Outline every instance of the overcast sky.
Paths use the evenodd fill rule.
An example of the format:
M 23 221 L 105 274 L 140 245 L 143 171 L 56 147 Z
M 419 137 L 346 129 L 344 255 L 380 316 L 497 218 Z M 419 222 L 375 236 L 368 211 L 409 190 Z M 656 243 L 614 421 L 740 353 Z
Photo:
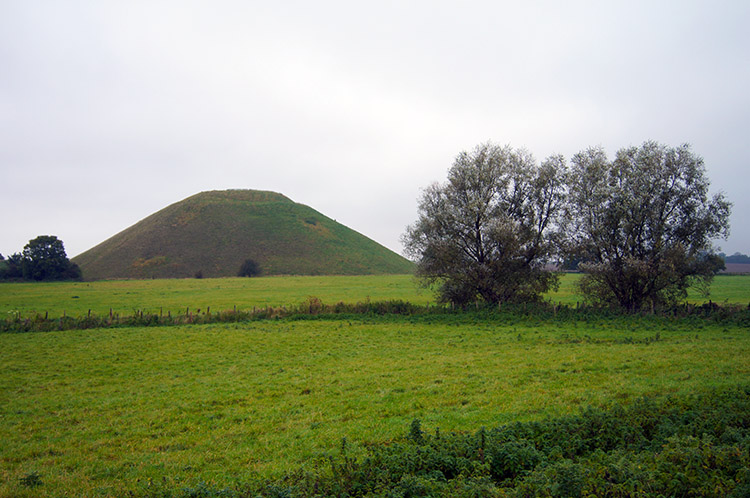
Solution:
M 58 235 L 72 258 L 160 209 L 201 191 L 232 188 L 273 190 L 308 205 L 400 253 L 400 235 L 416 219 L 419 191 L 434 181 L 443 181 L 457 153 L 486 141 L 526 148 L 540 161 L 555 152 L 570 157 L 588 146 L 603 146 L 612 157 L 617 149 L 652 139 L 673 146 L 687 142 L 704 158 L 713 192 L 723 191 L 734 204 L 730 240 L 716 242 L 726 253 L 750 252 L 750 180 L 750 1 L 567 1 L 533 2 L 404 0 L 394 1 L 159 1 L 0 0 L 0 213 L 0 254 L 18 253 L 29 240 L 41 234 Z

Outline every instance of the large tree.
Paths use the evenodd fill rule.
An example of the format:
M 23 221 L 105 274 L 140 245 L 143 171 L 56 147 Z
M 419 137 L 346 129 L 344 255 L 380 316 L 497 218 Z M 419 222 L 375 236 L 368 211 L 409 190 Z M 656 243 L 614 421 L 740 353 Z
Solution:
M 694 154 L 688 145 L 673 148 L 654 142 L 646 142 L 641 146 L 618 150 L 614 160 L 610 162 L 602 148 L 587 149 L 574 156 L 570 173 L 568 212 L 565 218 L 571 222 L 567 228 L 570 255 L 583 261 L 578 267 L 584 272 L 581 287 L 586 296 L 598 303 L 618 305 L 630 311 L 672 303 L 684 297 L 689 286 L 697 282 L 708 283 L 722 263 L 713 253 L 712 239 L 728 236 L 731 205 L 721 193 L 708 198 L 709 183 L 702 158 Z
M 22 270 L 24 279 L 40 281 L 45 280 L 58 280 L 81 279 L 81 272 L 77 265 L 69 261 L 65 252 L 63 242 L 55 236 L 41 235 L 30 241 L 24 248 L 22 254 Z
M 419 217 L 417 222 L 408 228 L 403 238 L 407 253 L 417 260 L 417 274 L 428 285 L 437 285 L 440 301 L 463 304 L 480 300 L 492 303 L 534 300 L 557 283 L 557 275 L 546 270 L 545 266 L 553 252 L 551 236 L 556 217 L 560 209 L 564 185 L 565 160 L 555 155 L 539 166 L 528 152 L 486 143 L 477 147 L 471 153 L 463 152 L 456 157 L 445 184 L 434 184 L 426 188 L 419 203 Z

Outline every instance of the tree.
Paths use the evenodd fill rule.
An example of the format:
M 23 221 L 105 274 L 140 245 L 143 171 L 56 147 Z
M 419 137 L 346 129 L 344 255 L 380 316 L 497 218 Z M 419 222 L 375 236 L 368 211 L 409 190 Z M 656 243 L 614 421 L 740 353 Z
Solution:
M 250 277 L 256 276 L 260 274 L 260 268 L 258 264 L 252 259 L 246 259 L 242 264 L 238 273 L 238 276 L 243 277 L 243 276 Z
M 63 243 L 55 236 L 42 235 L 32 240 L 23 248 L 21 268 L 24 279 L 40 281 L 45 280 L 57 280 L 80 279 L 81 273 L 78 266 L 70 262 L 66 255 Z
M 742 253 L 736 252 L 730 256 L 725 256 L 724 259 L 726 263 L 741 264 L 750 264 L 750 256 L 744 254 Z M 722 255 L 724 254 L 719 254 Z
M 561 156 L 550 157 L 540 167 L 528 152 L 486 143 L 478 146 L 471 153 L 463 152 L 456 157 L 445 184 L 434 184 L 426 188 L 419 203 L 419 220 L 408 228 L 402 238 L 408 254 L 417 260 L 417 275 L 427 285 L 437 285 L 440 301 L 464 304 L 480 300 L 490 303 L 534 300 L 557 283 L 557 275 L 544 269 L 553 252 L 552 230 L 563 200 L 565 161 Z
M 731 205 L 720 193 L 708 199 L 708 183 L 702 158 L 694 154 L 688 145 L 672 148 L 653 142 L 645 142 L 642 146 L 620 149 L 612 162 L 601 148 L 589 148 L 573 157 L 569 183 L 569 199 L 567 212 L 568 256 L 580 258 L 582 262 L 579 267 L 584 273 L 581 283 L 582 292 L 592 301 L 602 304 L 615 304 L 631 312 L 645 307 L 672 304 L 685 297 L 687 287 L 698 282 L 707 284 L 722 265 L 721 258 L 713 254 L 712 239 L 728 236 Z
M 0 266 L 0 280 L 19 280 L 23 278 L 22 268 L 23 258 L 20 253 L 15 253 L 11 255 L 3 262 L 5 266 Z

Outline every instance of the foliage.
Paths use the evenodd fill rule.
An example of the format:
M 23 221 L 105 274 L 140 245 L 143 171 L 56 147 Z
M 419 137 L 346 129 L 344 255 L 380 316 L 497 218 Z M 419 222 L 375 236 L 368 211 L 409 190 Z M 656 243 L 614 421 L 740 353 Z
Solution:
M 23 256 L 19 253 L 14 253 L 4 260 L 0 266 L 0 280 L 21 280 L 23 277 Z
M 631 312 L 647 307 L 673 304 L 686 296 L 686 289 L 697 280 L 708 283 L 722 265 L 719 257 L 712 255 L 711 239 L 728 236 L 730 205 L 721 193 L 708 199 L 709 184 L 702 159 L 691 151 L 688 145 L 672 148 L 653 142 L 646 142 L 640 147 L 632 147 L 619 150 L 614 160 L 610 162 L 601 148 L 586 149 L 573 157 L 569 183 L 569 199 L 567 212 L 569 253 L 585 262 L 578 266 L 586 273 L 580 284 L 583 293 L 595 302 L 617 305 Z
M 260 267 L 256 261 L 252 259 L 246 259 L 242 264 L 238 272 L 237 276 L 242 277 L 254 277 L 260 275 L 261 272 Z
M 32 240 L 24 247 L 22 254 L 23 258 L 22 266 L 24 279 L 37 281 L 54 280 L 76 280 L 81 278 L 81 272 L 78 266 L 68 260 L 62 241 L 55 236 L 42 235 Z
M 0 279 L 7 280 L 51 281 L 66 280 L 81 280 L 81 269 L 68 259 L 62 241 L 55 236 L 41 235 L 30 241 L 24 248 L 22 252 L 11 255 L 0 270 Z
M 617 404 L 606 409 L 588 408 L 575 415 L 534 422 L 508 424 L 488 431 L 440 433 L 414 435 L 415 422 L 406 437 L 389 443 L 368 446 L 365 455 L 355 459 L 349 455 L 345 438 L 339 454 L 304 470 L 290 473 L 279 479 L 255 479 L 235 490 L 201 487 L 202 495 L 185 488 L 171 491 L 168 486 L 141 495 L 187 498 L 193 496 L 274 497 L 392 497 L 433 496 L 456 497 L 494 496 L 517 497 L 601 497 L 697 496 L 710 497 L 745 496 L 750 487 L 750 386 L 708 392 L 697 396 L 641 398 L 628 405 Z
M 746 264 L 750 264 L 750 256 L 737 252 L 736 251 L 733 255 L 727 256 L 723 253 L 718 254 L 723 257 L 726 263 Z
M 559 211 L 563 186 L 564 160 L 558 156 L 550 157 L 540 167 L 528 152 L 486 143 L 476 147 L 473 152 L 459 154 L 450 170 L 446 184 L 433 184 L 425 190 L 419 204 L 419 220 L 408 228 L 403 238 L 407 252 L 418 260 L 417 273 L 427 284 L 437 284 L 440 301 L 465 304 L 480 300 L 491 303 L 535 300 L 556 284 L 556 275 L 544 269 L 553 251 L 551 232 Z
M 412 436 L 413 426 L 408 436 L 396 443 L 371 446 L 362 458 L 337 466 L 334 475 L 319 471 L 302 479 L 294 475 L 284 478 L 283 485 L 296 496 L 434 496 L 475 496 L 481 488 L 483 495 L 531 497 L 696 495 L 722 497 L 748 488 L 750 473 L 750 388 L 742 387 L 688 398 L 640 399 L 630 405 L 615 405 L 608 410 L 589 408 L 577 415 L 529 423 L 514 423 L 488 431 Z M 347 488 L 342 490 L 338 483 L 347 482 Z M 260 496 L 269 496 L 260 487 Z M 278 484 L 271 487 L 278 492 Z

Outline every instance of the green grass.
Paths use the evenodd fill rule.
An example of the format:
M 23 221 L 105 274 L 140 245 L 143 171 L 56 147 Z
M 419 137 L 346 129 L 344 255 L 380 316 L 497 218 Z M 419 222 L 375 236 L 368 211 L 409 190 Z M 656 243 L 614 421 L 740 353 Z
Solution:
M 677 321 L 651 316 L 569 321 L 469 314 L 435 316 L 262 321 L 245 323 L 12 334 L 0 334 L 0 496 L 119 496 L 151 477 L 192 484 L 202 480 L 228 485 L 253 473 L 278 474 L 321 455 L 337 451 L 343 436 L 356 448 L 371 442 L 383 442 L 404 433 L 414 418 L 442 431 L 465 430 L 568 413 L 586 405 L 631 400 L 641 395 L 691 391 L 740 384 L 750 375 L 750 338 L 746 328 L 729 324 L 712 324 L 696 319 Z M 417 287 L 411 275 L 354 277 L 298 277 L 109 281 L 76 283 L 0 284 L 0 313 L 75 315 L 115 313 L 196 311 L 210 306 L 212 311 L 298 304 L 312 295 L 326 303 L 397 299 L 423 304 L 435 300 L 430 292 Z M 750 300 L 750 276 L 718 276 L 710 295 L 713 302 L 745 303 Z M 566 275 L 550 299 L 572 305 L 580 299 L 575 288 L 576 275 Z M 38 474 L 43 486 L 28 488 L 22 484 Z
M 93 314 L 108 314 L 110 309 L 122 315 L 141 310 L 145 312 L 182 313 L 188 308 L 194 312 L 210 307 L 212 311 L 239 310 L 250 310 L 254 307 L 297 305 L 312 295 L 327 303 L 345 302 L 352 303 L 369 300 L 375 301 L 397 299 L 423 304 L 433 299 L 430 292 L 417 287 L 413 277 L 408 275 L 278 277 L 203 279 L 145 280 L 124 280 L 89 282 L 30 283 L 0 284 L 0 312 L 5 314 L 18 312 L 25 316 L 47 312 L 51 316 L 61 316 L 64 312 L 69 316 L 83 316 L 91 310 Z
M 716 303 L 733 303 L 750 305 L 750 275 L 718 275 L 714 279 L 709 296 L 706 298 L 694 289 L 690 289 L 688 293 L 688 299 L 693 302 L 704 302 L 709 299 Z
M 201 279 L 123 280 L 88 282 L 23 283 L 0 283 L 0 314 L 7 316 L 18 312 L 22 316 L 48 313 L 50 317 L 86 315 L 90 309 L 95 315 L 107 315 L 110 309 L 121 315 L 131 314 L 137 310 L 154 313 L 184 313 L 188 308 L 194 312 L 210 307 L 212 311 L 239 310 L 250 310 L 255 307 L 296 305 L 313 295 L 329 305 L 339 302 L 353 303 L 367 301 L 402 300 L 417 304 L 433 303 L 435 299 L 430 290 L 419 287 L 414 277 L 407 275 L 371 275 L 367 276 L 328 276 Z M 750 300 L 750 276 L 720 276 L 715 277 L 710 297 L 714 302 L 747 304 Z M 570 305 L 583 301 L 576 288 L 578 274 L 564 274 L 558 290 L 547 295 L 548 299 Z M 708 299 L 693 291 L 688 298 L 693 302 L 702 303 Z
M 688 302 L 701 304 L 711 300 L 716 303 L 735 304 L 750 304 L 750 275 L 717 275 L 714 279 L 708 296 L 704 296 L 695 287 L 688 290 Z M 555 291 L 548 293 L 547 297 L 553 301 L 569 305 L 585 301 L 576 286 L 582 275 L 575 273 L 568 273 L 562 275 L 559 288 Z
M 438 317 L 323 320 L 285 320 L 226 325 L 110 329 L 0 335 L 0 355 L 3 367 L 0 388 L 0 496 L 116 496 L 139 486 L 138 480 L 167 478 L 188 484 L 202 480 L 226 485 L 256 472 L 272 474 L 291 469 L 311 458 L 336 451 L 343 436 L 355 447 L 404 434 L 411 420 L 419 417 L 425 427 L 439 427 L 441 431 L 468 430 L 520 420 L 536 420 L 615 400 L 625 402 L 641 395 L 691 391 L 744 383 L 750 374 L 750 337 L 744 327 L 642 317 L 625 317 L 611 320 L 558 322 L 508 317 L 503 321 L 470 314 Z M 22 487 L 20 480 L 37 471 L 44 485 L 31 489 Z

